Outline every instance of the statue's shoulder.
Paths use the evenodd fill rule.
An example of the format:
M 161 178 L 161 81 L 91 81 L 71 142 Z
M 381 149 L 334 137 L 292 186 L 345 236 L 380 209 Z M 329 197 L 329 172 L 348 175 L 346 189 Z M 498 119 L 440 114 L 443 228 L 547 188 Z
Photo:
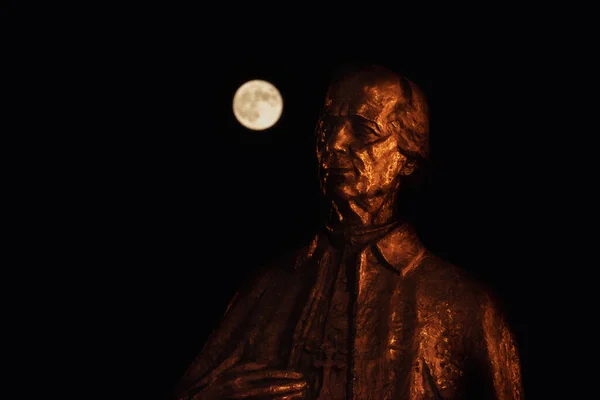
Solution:
M 426 250 L 420 266 L 415 270 L 414 279 L 420 292 L 428 297 L 432 297 L 440 301 L 446 301 L 458 307 L 466 307 L 471 308 L 486 301 L 489 297 L 490 292 L 487 286 L 463 268 L 446 260 L 431 252 Z
M 301 267 L 308 262 L 317 258 L 321 256 L 326 246 L 326 239 L 323 233 L 317 233 L 312 236 L 309 242 L 306 243 L 293 252 L 293 259 L 292 266 L 295 270 Z
M 322 256 L 327 247 L 328 241 L 323 233 L 315 233 L 305 240 L 301 242 L 296 246 L 281 254 L 272 264 L 272 268 L 284 272 L 291 273 L 300 269 L 308 263 L 318 259 Z
M 260 275 L 268 275 L 272 277 L 277 276 L 286 276 L 292 274 L 296 271 L 302 269 L 302 267 L 311 261 L 315 260 L 322 256 L 324 251 L 327 247 L 327 241 L 323 233 L 315 233 L 299 243 L 295 246 L 288 249 L 277 256 L 261 268 Z

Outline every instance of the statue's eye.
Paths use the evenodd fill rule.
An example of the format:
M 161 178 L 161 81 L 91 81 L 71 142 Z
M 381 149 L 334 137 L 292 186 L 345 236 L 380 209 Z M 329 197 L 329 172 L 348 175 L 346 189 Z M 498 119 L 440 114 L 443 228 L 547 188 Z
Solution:
M 362 125 L 358 125 L 355 129 L 355 134 L 362 139 L 367 141 L 374 140 L 379 136 L 373 129 L 365 125 L 360 124 Z
M 322 120 L 318 123 L 316 131 L 317 146 L 321 146 L 325 143 L 326 139 L 327 131 L 326 126 L 323 122 Z
M 319 137 L 321 140 L 325 140 L 328 135 L 332 132 L 333 126 L 331 123 L 327 123 L 326 121 L 322 121 L 319 125 L 318 133 Z
M 319 134 L 317 138 L 317 145 L 323 147 L 325 143 L 325 136 L 323 134 Z

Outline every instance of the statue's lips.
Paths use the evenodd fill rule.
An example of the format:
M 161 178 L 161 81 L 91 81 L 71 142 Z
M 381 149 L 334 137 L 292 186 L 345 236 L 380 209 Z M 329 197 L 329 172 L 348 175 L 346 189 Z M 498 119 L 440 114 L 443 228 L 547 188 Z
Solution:
M 352 179 L 353 168 L 328 168 L 324 170 L 325 178 L 329 185 L 336 185 L 344 183 L 348 181 L 348 179 Z

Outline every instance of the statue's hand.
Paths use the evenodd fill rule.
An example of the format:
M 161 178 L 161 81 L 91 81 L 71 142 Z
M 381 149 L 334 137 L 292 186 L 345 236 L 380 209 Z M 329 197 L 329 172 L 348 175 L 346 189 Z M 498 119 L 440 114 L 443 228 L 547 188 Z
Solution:
M 213 400 L 236 399 L 249 399 L 296 400 L 302 399 L 308 386 L 301 373 L 284 370 L 267 370 L 265 364 L 250 363 L 237 366 L 225 372 L 192 396 L 190 400 Z

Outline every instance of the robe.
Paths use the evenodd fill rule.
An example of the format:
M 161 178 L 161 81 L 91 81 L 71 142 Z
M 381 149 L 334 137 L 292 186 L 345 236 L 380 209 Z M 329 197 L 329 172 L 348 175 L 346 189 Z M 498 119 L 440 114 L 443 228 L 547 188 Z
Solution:
M 300 371 L 308 382 L 306 399 L 403 400 L 440 399 L 519 399 L 523 397 L 518 350 L 512 333 L 490 292 L 459 268 L 439 258 L 425 248 L 410 225 L 402 223 L 354 236 L 337 235 L 327 230 L 316 235 L 311 244 L 282 259 L 261 273 L 247 287 L 240 290 L 231 302 L 218 328 L 212 333 L 200 354 L 191 365 L 181 381 L 176 398 L 182 400 L 191 400 L 199 388 L 211 382 L 228 369 L 245 362 L 262 362 L 274 369 Z

